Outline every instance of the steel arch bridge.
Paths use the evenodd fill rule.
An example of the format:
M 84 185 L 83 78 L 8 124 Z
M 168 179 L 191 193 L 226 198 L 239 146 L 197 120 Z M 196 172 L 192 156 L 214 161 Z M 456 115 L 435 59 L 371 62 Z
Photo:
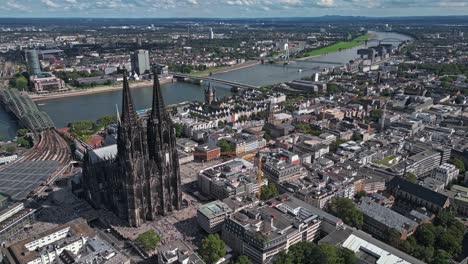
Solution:
M 377 39 L 373 38 L 375 39 L 371 39 L 367 40 L 367 43 L 374 42 L 379 42 L 380 45 L 382 42 L 386 42 L 401 43 L 406 41 L 401 39 L 395 38 L 391 38 Z

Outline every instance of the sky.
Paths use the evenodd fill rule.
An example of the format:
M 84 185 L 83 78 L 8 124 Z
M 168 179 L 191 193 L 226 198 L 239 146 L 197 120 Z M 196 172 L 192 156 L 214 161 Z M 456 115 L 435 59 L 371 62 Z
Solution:
M 468 15 L 468 0 L 0 0 L 0 17 L 89 17 L 98 18 L 102 17 L 111 18 L 150 18 L 183 17 L 234 18 L 251 17 L 313 17 L 329 15 L 376 16 L 415 16 Z

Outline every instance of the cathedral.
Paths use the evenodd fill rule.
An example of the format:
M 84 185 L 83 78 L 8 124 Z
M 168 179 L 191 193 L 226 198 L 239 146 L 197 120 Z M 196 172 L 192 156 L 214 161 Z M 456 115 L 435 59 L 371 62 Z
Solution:
M 181 208 L 180 172 L 176 147 L 176 139 L 175 130 L 171 119 L 165 108 L 162 96 L 158 76 L 154 74 L 152 109 L 147 121 L 139 118 L 136 113 L 126 74 L 124 74 L 122 101 L 122 113 L 118 119 L 117 150 L 116 157 L 99 159 L 98 161 L 91 159 L 89 155 L 85 156 L 83 175 L 83 184 L 86 198 L 95 208 L 107 208 L 113 212 L 122 219 L 127 221 L 130 226 L 139 227 L 144 221 L 152 221 L 159 215 L 165 215 Z

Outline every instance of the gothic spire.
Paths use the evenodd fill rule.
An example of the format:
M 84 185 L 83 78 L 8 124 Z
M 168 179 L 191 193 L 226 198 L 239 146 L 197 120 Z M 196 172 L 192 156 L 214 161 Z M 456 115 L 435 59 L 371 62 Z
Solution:
M 128 74 L 126 70 L 124 70 L 123 77 L 123 84 L 122 103 L 122 107 L 121 124 L 132 124 L 136 122 L 137 121 L 137 117 L 132 98 L 127 78 L 127 74 Z
M 151 119 L 160 119 L 164 116 L 165 110 L 164 102 L 162 97 L 160 84 L 158 76 L 154 68 L 153 71 L 154 78 L 153 89 L 153 97 L 152 106 Z

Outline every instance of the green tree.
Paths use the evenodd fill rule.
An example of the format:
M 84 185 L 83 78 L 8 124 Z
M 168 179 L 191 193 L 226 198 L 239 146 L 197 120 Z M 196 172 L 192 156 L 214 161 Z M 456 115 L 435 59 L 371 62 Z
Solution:
M 406 173 L 406 177 L 407 181 L 414 183 L 416 183 L 417 179 L 417 176 L 413 173 Z
M 433 224 L 425 224 L 427 225 L 423 225 L 418 228 L 415 234 L 417 241 L 421 244 L 425 246 L 433 246 L 435 242 L 436 237 L 434 233 L 434 229 L 432 225 Z
M 175 126 L 176 133 L 176 137 L 180 138 L 181 136 L 182 138 L 183 130 L 183 126 L 181 124 L 177 123 L 173 126 Z
M 335 84 L 332 83 L 327 85 L 327 90 L 328 94 L 335 94 L 341 92 L 341 89 Z
M 357 228 L 361 228 L 363 224 L 363 216 L 362 212 L 358 210 L 352 200 L 347 198 L 336 198 L 331 201 L 329 207 L 329 211 L 336 216 L 342 219 L 345 223 L 353 226 Z
M 346 248 L 340 248 L 339 250 L 339 254 L 340 258 L 344 261 L 340 263 L 347 264 L 353 264 L 357 263 L 357 259 L 353 251 L 350 250 Z
M 279 195 L 279 191 L 277 189 L 276 185 L 273 183 L 268 183 L 268 185 L 265 185 L 261 187 L 261 200 L 266 200 L 270 199 Z
M 437 239 L 437 247 L 440 249 L 444 250 L 451 255 L 454 256 L 458 255 L 461 252 L 462 248 L 461 243 L 453 234 L 449 233 L 444 233 L 440 235 L 439 235 Z
M 23 137 L 19 137 L 21 138 L 17 138 L 16 141 L 17 144 L 22 147 L 30 148 L 31 146 L 30 142 Z
M 94 131 L 96 128 L 96 124 L 94 121 L 90 120 L 79 120 L 81 121 L 76 121 L 72 122 L 67 126 L 70 127 L 72 132 L 81 133 L 81 132 L 90 131 Z
M 355 199 L 359 200 L 363 197 L 366 197 L 367 195 L 367 194 L 364 190 L 360 190 L 362 191 L 357 192 L 354 197 L 355 197 Z
M 15 80 L 15 86 L 18 90 L 23 91 L 27 90 L 28 81 L 27 80 L 24 76 L 20 75 L 22 76 L 17 77 Z
M 383 110 L 381 109 L 374 109 L 370 111 L 370 116 L 376 120 L 380 119 L 383 115 Z
M 391 229 L 387 229 L 384 234 L 385 239 L 383 240 L 389 244 L 395 247 L 399 248 L 400 246 L 401 239 L 401 235 L 396 229 L 392 228 Z
M 16 152 L 16 148 L 13 146 L 9 146 L 5 148 L 5 151 L 8 153 L 12 154 Z
M 20 128 L 22 129 L 18 129 L 16 132 L 16 135 L 19 137 L 23 137 L 29 132 L 28 129 L 24 128 Z
M 217 262 L 220 258 L 224 257 L 226 253 L 225 249 L 225 245 L 224 243 L 220 238 L 218 234 L 209 234 L 204 240 L 203 238 L 202 244 L 198 252 L 203 260 L 208 264 L 212 264 Z
M 250 264 L 252 263 L 250 259 L 246 256 L 245 255 L 241 255 L 241 257 L 240 255 L 234 263 L 235 264 Z
M 458 168 L 460 172 L 460 174 L 464 173 L 466 171 L 464 162 L 462 160 L 455 158 L 451 158 L 448 162 L 452 164 Z
M 324 244 L 320 244 L 319 246 L 325 257 L 325 261 L 322 262 L 324 263 L 332 263 L 336 264 L 341 263 L 339 254 L 338 253 L 337 248 L 327 243 L 322 243 Z
M 326 243 L 318 245 L 314 244 L 310 242 L 303 241 L 296 244 L 290 247 L 288 253 L 282 251 L 275 259 L 274 264 L 284 264 L 282 263 L 290 264 L 294 263 L 295 264 L 353 264 L 357 263 L 357 259 L 353 252 L 345 248 L 339 248 Z
M 98 119 L 97 120 L 97 125 L 101 127 L 106 127 L 112 124 L 113 124 L 117 123 L 117 119 L 115 115 L 107 115 L 103 116 Z
M 331 143 L 330 146 L 330 151 L 334 152 L 337 151 L 337 150 L 339 146 L 340 145 L 348 141 L 349 140 L 341 139 L 337 139 L 337 140 Z
M 293 263 L 288 253 L 287 252 L 283 250 L 277 255 L 274 261 L 274 264 L 296 264 L 294 263 Z
M 235 152 L 235 150 L 233 146 L 226 140 L 221 140 L 218 142 L 218 146 L 221 148 L 221 152 L 224 153 L 230 153 Z
M 446 251 L 442 250 L 437 250 L 431 263 L 432 264 L 448 264 L 450 263 L 450 259 L 451 257 Z
M 146 250 L 155 250 L 158 245 L 161 239 L 160 238 L 158 234 L 152 229 L 149 230 L 139 235 L 135 241 L 142 247 Z
M 426 247 L 418 245 L 413 249 L 412 255 L 419 259 L 420 259 L 427 262 L 431 260 L 434 254 L 434 248 L 432 247 Z

